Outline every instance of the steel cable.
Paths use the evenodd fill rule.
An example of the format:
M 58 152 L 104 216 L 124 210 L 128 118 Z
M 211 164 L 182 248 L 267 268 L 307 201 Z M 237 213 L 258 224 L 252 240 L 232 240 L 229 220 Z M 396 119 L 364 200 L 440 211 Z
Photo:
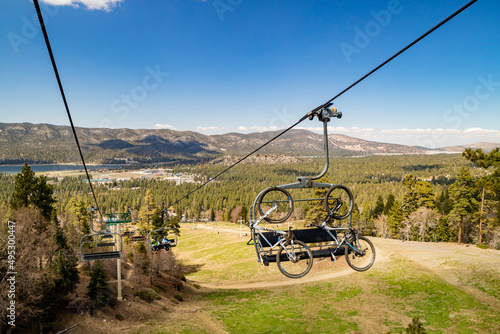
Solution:
M 406 46 L 382 63 L 329 100 L 325 103 L 311 110 L 298 121 L 250 153 L 219 173 L 178 200 L 175 201 L 172 205 L 176 204 L 198 190 L 246 159 L 264 147 L 308 118 L 315 115 L 320 110 L 330 105 L 330 103 L 348 91 L 368 77 L 420 41 L 469 7 L 479 0 L 472 0 L 436 25 L 425 33 Z
M 172 203 L 174 205 L 187 198 L 193 193 L 197 191 L 234 167 L 296 126 L 306 119 L 315 116 L 319 110 L 330 105 L 330 103 L 348 91 L 374 73 L 391 61 L 449 21 L 479 0 L 472 0 L 436 25 L 399 51 L 359 79 L 326 102 L 315 108 L 310 111 L 297 122 L 263 144 L 233 164 L 209 179 L 184 196 Z M 73 123 L 62 85 L 47 34 L 38 2 L 38 0 L 34 0 L 35 6 L 42 31 L 59 87 L 64 103 L 71 126 L 80 155 L 95 202 L 98 210 L 99 208 L 96 197 L 85 162 Z
M 48 36 L 43 19 L 38 0 L 33 0 L 40 25 L 44 38 L 45 42 L 50 58 L 52 65 L 57 81 L 67 114 L 71 127 L 78 149 L 87 178 L 93 197 L 95 202 L 96 208 L 102 219 L 102 214 L 101 214 L 96 196 L 90 177 L 85 161 L 79 141 L 77 135 L 72 119 L 62 84 L 58 71 Z

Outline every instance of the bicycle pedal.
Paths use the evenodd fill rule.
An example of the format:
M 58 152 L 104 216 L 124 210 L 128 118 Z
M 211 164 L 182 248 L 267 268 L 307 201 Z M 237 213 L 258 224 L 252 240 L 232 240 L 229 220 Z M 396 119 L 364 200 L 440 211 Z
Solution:
M 269 266 L 269 261 L 267 260 L 263 260 L 264 267 L 265 266 Z
M 333 262 L 336 263 L 336 258 L 333 252 L 330 253 L 330 254 Z

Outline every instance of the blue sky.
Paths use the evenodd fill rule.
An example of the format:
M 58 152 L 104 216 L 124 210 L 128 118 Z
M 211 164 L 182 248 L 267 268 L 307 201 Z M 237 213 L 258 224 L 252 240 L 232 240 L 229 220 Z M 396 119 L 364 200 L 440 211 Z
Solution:
M 467 2 L 463 1 L 367 0 L 332 1 L 166 0 L 43 0 L 41 4 L 48 32 L 75 125 L 83 127 L 138 128 L 165 128 L 214 134 L 233 132 L 245 133 L 286 128 L 313 108 L 325 102 Z M 335 105 L 345 116 L 331 123 L 330 133 L 339 133 L 370 140 L 433 147 L 484 141 L 500 143 L 500 2 L 496 0 L 481 0 L 379 71 L 336 100 Z M 31 0 L 0 1 L 0 122 L 19 122 L 69 124 Z M 317 121 L 305 120 L 300 126 L 317 132 L 322 125 Z

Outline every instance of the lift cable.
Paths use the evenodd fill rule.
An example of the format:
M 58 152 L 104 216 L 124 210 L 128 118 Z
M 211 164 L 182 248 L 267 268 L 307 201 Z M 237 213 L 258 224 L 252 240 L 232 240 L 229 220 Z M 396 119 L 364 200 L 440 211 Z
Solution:
M 414 45 L 449 21 L 456 16 L 473 4 L 479 0 L 473 0 L 468 3 L 456 11 L 448 17 L 439 23 L 422 35 L 409 44 L 405 47 L 372 70 L 352 84 L 328 101 L 323 105 L 313 110 L 318 110 L 332 102 L 334 100 L 339 97 L 362 81 L 375 72 L 394 59 Z
M 430 34 L 472 5 L 479 0 L 472 0 L 439 23 L 392 56 L 336 95 L 325 103 L 311 110 L 297 122 L 266 142 L 262 145 L 216 175 L 210 178 L 205 182 L 181 198 L 170 205 L 174 205 L 187 198 L 193 193 L 197 191 L 246 159 L 284 134 L 308 118 L 314 117 L 319 110 L 329 106 L 332 102 L 368 77 L 404 52 Z M 63 100 L 75 139 L 91 191 L 98 210 L 100 214 L 98 203 L 90 178 L 76 132 L 71 116 L 57 68 L 50 44 L 39 5 L 37 0 L 33 0 L 44 38 L 49 54 Z
M 181 198 L 175 201 L 172 205 L 174 205 L 187 198 L 193 193 L 197 191 L 212 181 L 249 157 L 299 124 L 306 119 L 315 116 L 317 112 L 329 106 L 332 102 L 368 77 L 404 52 L 436 30 L 479 0 L 472 0 L 436 25 L 425 33 L 406 46 L 382 63 L 336 95 L 325 103 L 311 110 L 298 121 L 259 147 L 216 175 L 210 178 L 205 182 Z
M 187 194 L 170 205 L 169 206 L 175 205 L 184 199 L 190 197 L 188 196 L 197 191 L 221 175 L 228 171 L 232 168 L 252 155 L 267 145 L 287 132 L 293 128 L 304 120 L 310 116 L 306 115 L 293 125 L 283 131 L 262 145 L 239 160 L 216 175 L 210 178 L 205 182 L 191 191 Z
M 72 130 L 78 149 L 82 162 L 87 178 L 93 197 L 95 202 L 96 208 L 100 215 L 102 217 L 94 189 L 92 185 L 90 177 L 84 158 L 74 125 L 72 119 L 65 95 L 60 77 L 58 71 L 47 33 L 38 1 L 38 0 L 33 1 L 36 10 L 40 25 L 44 38 L 45 42 L 51 61 L 56 78 L 69 120 Z

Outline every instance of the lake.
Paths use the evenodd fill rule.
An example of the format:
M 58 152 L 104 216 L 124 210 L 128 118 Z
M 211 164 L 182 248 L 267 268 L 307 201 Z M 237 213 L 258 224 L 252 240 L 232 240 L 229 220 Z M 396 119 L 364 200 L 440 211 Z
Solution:
M 60 171 L 71 170 L 84 170 L 83 165 L 69 164 L 42 164 L 40 165 L 30 165 L 31 170 L 35 172 L 35 173 L 40 172 Z M 0 165 L 0 173 L 15 174 L 20 173 L 24 164 L 20 165 Z M 111 165 L 87 165 L 87 170 L 106 169 L 117 169 L 125 165 Z

